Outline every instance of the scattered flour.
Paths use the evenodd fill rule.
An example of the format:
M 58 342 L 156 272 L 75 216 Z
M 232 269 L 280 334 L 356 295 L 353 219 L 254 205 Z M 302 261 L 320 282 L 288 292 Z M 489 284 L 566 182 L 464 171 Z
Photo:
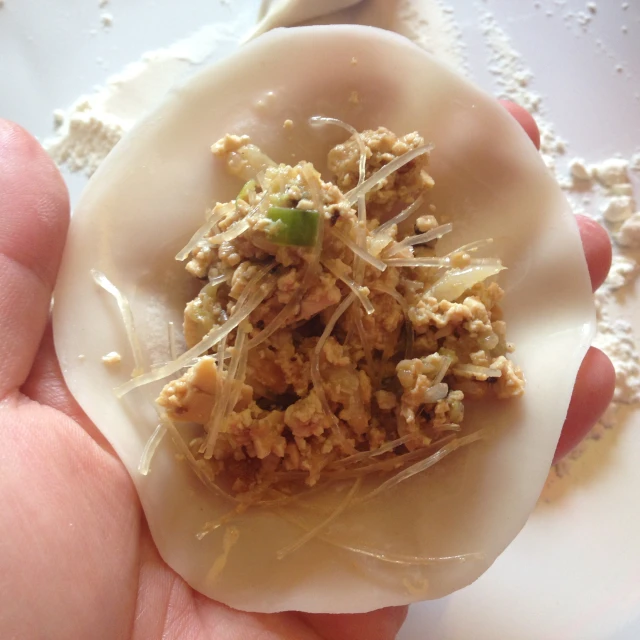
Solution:
M 610 158 L 594 166 L 592 170 L 593 176 L 604 186 L 608 188 L 612 188 L 618 185 L 630 183 L 628 172 L 629 162 L 620 158 Z
M 625 220 L 614 237 L 616 242 L 619 246 L 632 249 L 636 249 L 640 248 L 640 212 L 634 214 Z
M 501 97 L 510 99 L 526 108 L 535 116 L 541 132 L 541 152 L 545 163 L 567 195 L 575 211 L 588 215 L 605 224 L 614 242 L 614 255 L 612 267 L 604 286 L 597 292 L 598 333 L 594 344 L 608 355 L 616 371 L 616 387 L 614 401 L 590 435 L 592 439 L 600 439 L 603 429 L 616 426 L 619 405 L 640 403 L 640 354 L 631 324 L 620 317 L 620 308 L 623 304 L 619 297 L 625 288 L 631 289 L 639 273 L 638 265 L 630 250 L 640 248 L 640 212 L 636 213 L 629 171 L 640 171 L 640 153 L 636 153 L 629 161 L 615 156 L 589 166 L 583 158 L 565 159 L 568 144 L 558 135 L 545 112 L 542 97 L 533 87 L 534 81 L 533 73 L 524 63 L 521 56 L 514 48 L 509 37 L 501 28 L 491 13 L 487 12 L 481 17 L 480 23 L 489 53 L 490 67 Z M 587 445 L 583 444 L 575 449 L 569 457 L 554 468 L 556 476 L 561 477 L 570 471 L 571 462 L 579 457 Z M 589 18 L 594 18 L 598 7 L 588 5 Z
M 614 317 L 617 315 L 611 304 L 611 298 L 637 276 L 638 266 L 634 261 L 624 257 L 616 256 L 613 262 L 611 271 L 604 286 L 596 295 L 596 303 L 598 322 L 598 334 L 594 344 L 610 356 L 616 370 L 616 388 L 614 398 L 614 403 L 630 404 L 640 402 L 640 358 L 633 333 L 632 325 L 625 320 Z
M 532 88 L 534 78 L 531 70 L 526 67 L 519 52 L 514 49 L 510 37 L 498 24 L 493 14 L 487 12 L 481 16 L 480 24 L 489 53 L 489 69 L 497 85 L 499 97 L 509 99 L 526 108 L 535 118 L 540 130 L 541 142 L 541 154 L 546 165 L 557 177 L 558 161 L 565 155 L 567 144 L 556 132 L 554 126 L 546 116 L 542 102 L 542 96 Z
M 606 203 L 602 209 L 604 220 L 609 223 L 621 223 L 628 219 L 633 214 L 634 204 L 632 197 L 628 196 L 612 196 Z
M 105 13 L 101 14 L 100 19 L 102 26 L 107 28 L 112 26 L 113 24 L 113 16 L 111 13 L 105 12 Z
M 178 41 L 169 48 L 148 52 L 138 61 L 127 66 L 124 70 L 108 79 L 106 85 L 92 94 L 81 96 L 68 110 L 55 110 L 54 115 L 55 136 L 44 141 L 44 146 L 57 163 L 73 172 L 81 172 L 90 176 L 126 132 L 169 91 L 172 86 L 192 70 L 194 66 L 200 64 L 221 45 L 238 42 L 237 26 L 228 24 L 213 24 L 204 27 L 189 37 Z
M 574 158 L 569 164 L 569 170 L 572 178 L 579 181 L 587 181 L 591 180 L 591 174 L 587 167 L 586 167 L 583 159 Z

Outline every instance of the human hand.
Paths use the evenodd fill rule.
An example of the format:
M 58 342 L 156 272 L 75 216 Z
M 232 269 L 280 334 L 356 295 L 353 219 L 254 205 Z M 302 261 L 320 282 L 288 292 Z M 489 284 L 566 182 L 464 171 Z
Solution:
M 406 607 L 355 615 L 318 615 L 291 613 L 267 615 L 238 612 L 196 593 L 163 562 L 152 542 L 130 477 L 101 434 L 83 413 L 65 386 L 55 355 L 49 323 L 50 298 L 66 236 L 69 212 L 66 190 L 58 172 L 36 141 L 16 125 L 0 121 L 0 333 L 5 337 L 0 358 L 0 432 L 2 436 L 2 472 L 0 484 L 0 637 L 5 638 L 177 639 L 202 640 L 349 640 L 357 638 L 392 640 L 406 616 Z M 565 452 L 590 428 L 611 399 L 614 373 L 607 357 L 592 348 L 582 365 L 557 453 Z M 606 232 L 586 218 L 579 221 L 593 285 L 598 287 L 608 272 L 611 253 Z M 535 142 L 536 127 L 529 115 L 512 106 L 507 106 Z

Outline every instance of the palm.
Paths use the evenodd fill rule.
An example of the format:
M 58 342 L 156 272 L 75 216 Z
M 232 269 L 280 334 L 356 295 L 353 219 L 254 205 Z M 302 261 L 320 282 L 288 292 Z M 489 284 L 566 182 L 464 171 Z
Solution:
M 50 297 L 66 235 L 68 220 L 68 202 L 61 178 L 36 141 L 18 127 L 0 120 L 0 336 L 0 433 L 2 437 L 0 485 L 0 638 L 33 639 L 101 638 L 243 640 L 346 640 L 350 639 L 387 640 L 394 638 L 407 610 L 401 608 L 348 616 L 311 615 L 292 613 L 265 615 L 239 613 L 196 593 L 162 561 L 151 539 L 131 479 L 104 439 L 73 400 L 62 379 L 47 326 Z M 612 393 L 613 372 L 604 354 L 592 349 L 580 372 L 560 446 L 568 449 L 605 409 Z M 606 234 L 583 221 L 581 230 L 594 287 L 604 279 L 610 258 Z
M 224 640 L 228 638 L 313 640 L 363 637 L 380 640 L 393 638 L 403 616 L 403 610 L 378 612 L 364 616 L 303 616 L 292 612 L 268 616 L 239 613 L 197 594 L 161 560 L 147 529 L 136 494 L 128 474 L 66 390 L 55 359 L 50 335 L 48 331 L 26 384 L 8 396 L 0 420 L 5 447 L 12 454 L 5 462 L 5 478 L 0 489 L 0 512 L 12 515 L 0 521 L 0 538 L 6 555 L 0 556 L 0 575 L 9 577 L 12 591 L 2 601 L 13 601 L 16 608 L 4 612 L 0 627 L 2 637 L 40 637 L 38 630 L 47 628 L 47 638 L 179 638 Z

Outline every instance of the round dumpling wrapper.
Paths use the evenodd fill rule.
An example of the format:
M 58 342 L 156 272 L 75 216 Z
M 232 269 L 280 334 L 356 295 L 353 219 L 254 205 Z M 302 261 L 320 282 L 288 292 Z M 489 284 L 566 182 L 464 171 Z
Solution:
M 257 611 L 360 612 L 444 596 L 476 580 L 515 537 L 533 509 L 549 469 L 579 366 L 594 334 L 594 310 L 588 274 L 576 222 L 565 199 L 528 138 L 508 113 L 496 102 L 410 42 L 390 33 L 366 27 L 336 26 L 277 30 L 261 37 L 221 63 L 205 70 L 173 93 L 120 142 L 93 177 L 74 213 L 55 295 L 54 316 L 55 344 L 66 382 L 84 410 L 110 442 L 132 477 L 161 556 L 198 591 L 238 609 Z M 430 171 L 436 183 L 429 200 L 453 222 L 453 232 L 439 241 L 442 254 L 470 240 L 494 237 L 494 252 L 507 268 L 498 278 L 506 293 L 503 306 L 509 339 L 518 346 L 513 358 L 528 379 L 525 395 L 516 401 L 469 403 L 463 428 L 467 434 L 484 428 L 488 437 L 451 453 L 436 465 L 368 501 L 356 501 L 300 549 L 279 559 L 278 553 L 328 517 L 350 490 L 349 484 L 311 492 L 290 504 L 250 510 L 230 522 L 220 521 L 235 505 L 204 487 L 169 436 L 161 442 L 147 476 L 137 471 L 142 452 L 158 422 L 153 402 L 164 382 L 137 389 L 119 400 L 111 389 L 127 381 L 135 365 L 116 301 L 93 282 L 91 270 L 102 271 L 129 300 L 147 365 L 168 360 L 167 322 L 180 327 L 185 304 L 199 289 L 174 256 L 201 224 L 212 202 L 234 199 L 240 186 L 210 152 L 211 144 L 228 133 L 246 134 L 277 162 L 308 160 L 325 173 L 327 151 L 347 136 L 338 127 L 312 128 L 306 122 L 317 114 L 340 119 L 360 130 L 385 126 L 400 135 L 416 130 L 433 145 Z M 101 356 L 115 350 L 124 356 L 119 367 L 104 366 Z

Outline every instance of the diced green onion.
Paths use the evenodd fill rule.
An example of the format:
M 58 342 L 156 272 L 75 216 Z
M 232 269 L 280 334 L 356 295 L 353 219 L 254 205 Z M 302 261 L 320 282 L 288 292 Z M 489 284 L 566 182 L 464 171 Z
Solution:
M 279 207 L 270 207 L 266 215 L 267 218 L 277 224 L 273 225 L 272 231 L 268 232 L 269 238 L 274 243 L 287 246 L 314 246 L 317 237 L 320 217 L 318 212 Z

